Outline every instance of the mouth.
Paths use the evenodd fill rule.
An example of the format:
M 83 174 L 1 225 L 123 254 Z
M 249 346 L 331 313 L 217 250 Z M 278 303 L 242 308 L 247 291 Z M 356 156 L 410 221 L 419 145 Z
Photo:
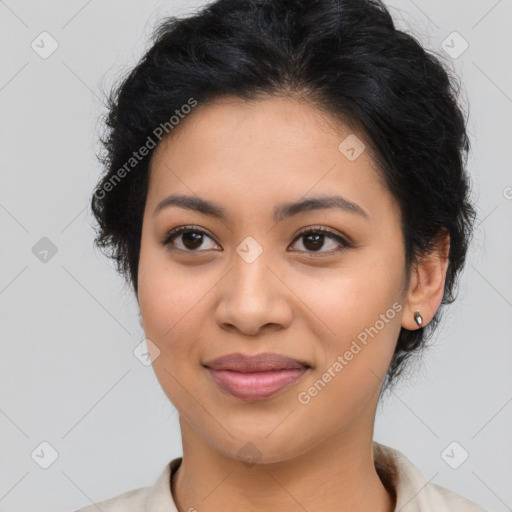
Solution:
M 208 371 L 213 380 L 222 391 L 236 398 L 246 401 L 259 401 L 272 397 L 290 387 L 303 377 L 311 368 L 308 364 L 289 357 L 273 353 L 266 353 L 257 355 L 232 354 L 218 358 L 203 365 Z
M 302 369 L 289 369 L 260 372 L 242 372 L 227 370 L 215 370 L 207 368 L 210 374 L 220 389 L 237 398 L 247 401 L 257 401 L 267 399 L 288 388 L 300 379 L 310 368 L 303 367 Z

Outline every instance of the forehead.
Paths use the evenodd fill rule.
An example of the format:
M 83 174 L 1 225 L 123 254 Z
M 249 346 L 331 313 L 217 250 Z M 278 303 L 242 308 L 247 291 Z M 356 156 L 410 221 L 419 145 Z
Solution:
M 230 96 L 216 99 L 197 106 L 178 123 L 156 149 L 155 159 L 173 142 L 184 146 L 196 145 L 207 151 L 213 145 L 227 144 L 224 151 L 241 147 L 248 151 L 250 145 L 256 144 L 278 150 L 296 146 L 297 151 L 310 149 L 315 145 L 319 150 L 323 147 L 332 147 L 332 142 L 352 134 L 362 140 L 364 136 L 333 117 L 325 114 L 314 106 L 290 97 L 270 97 L 266 96 L 256 100 L 247 100 Z
M 372 157 L 369 146 L 360 132 L 355 133 L 350 127 L 323 114 L 312 106 L 293 99 L 276 97 L 252 101 L 229 97 L 196 106 L 157 147 L 151 162 L 150 193 L 152 202 L 163 199 L 165 192 L 190 192 L 203 196 L 213 195 L 218 198 L 234 198 L 238 192 L 239 199 L 259 198 L 266 201 L 269 197 L 297 199 L 306 195 L 324 195 L 334 188 L 364 203 L 390 200 L 381 175 Z

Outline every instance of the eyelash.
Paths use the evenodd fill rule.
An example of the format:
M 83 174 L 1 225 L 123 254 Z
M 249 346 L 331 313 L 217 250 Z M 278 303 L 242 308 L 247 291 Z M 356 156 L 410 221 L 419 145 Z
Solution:
M 328 256 L 346 249 L 353 247 L 352 244 L 340 236 L 335 232 L 327 228 L 319 226 L 314 226 L 312 227 L 304 228 L 295 237 L 292 244 L 300 238 L 310 234 L 321 234 L 325 235 L 339 243 L 343 247 L 330 251 L 300 251 L 314 257 L 328 255 Z M 181 226 L 168 231 L 161 243 L 161 244 L 165 246 L 169 245 L 174 238 L 185 232 L 193 232 L 205 235 L 215 241 L 208 233 L 201 229 L 194 226 Z M 197 252 L 203 252 L 200 250 L 185 250 L 184 252 L 192 253 Z

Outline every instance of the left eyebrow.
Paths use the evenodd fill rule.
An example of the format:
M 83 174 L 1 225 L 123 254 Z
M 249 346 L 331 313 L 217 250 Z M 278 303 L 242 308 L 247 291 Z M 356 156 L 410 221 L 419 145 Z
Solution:
M 285 219 L 303 212 L 325 209 L 339 209 L 345 212 L 357 214 L 369 220 L 369 217 L 366 211 L 359 205 L 341 196 L 323 196 L 321 197 L 315 197 L 296 202 L 287 203 L 277 206 L 274 210 L 274 220 L 278 222 Z
M 359 205 L 341 196 L 323 196 L 305 199 L 300 201 L 280 204 L 274 208 L 273 216 L 276 223 L 293 216 L 309 211 L 328 209 L 339 209 L 345 212 L 356 214 L 369 219 L 367 212 Z M 202 214 L 225 220 L 227 219 L 226 209 L 208 200 L 203 199 L 196 196 L 176 195 L 171 195 L 161 201 L 156 207 L 153 213 L 154 216 L 163 209 L 171 206 L 175 206 L 196 211 Z

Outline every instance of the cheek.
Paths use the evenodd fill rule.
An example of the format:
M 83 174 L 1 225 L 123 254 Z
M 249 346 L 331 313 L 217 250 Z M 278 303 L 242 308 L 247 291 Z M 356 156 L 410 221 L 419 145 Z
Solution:
M 356 336 L 366 328 L 373 326 L 384 314 L 391 323 L 399 321 L 393 304 L 400 302 L 403 278 L 399 251 L 385 253 L 368 246 L 367 248 L 357 250 L 343 260 L 343 264 L 335 269 L 327 269 L 308 275 L 296 273 L 288 273 L 287 280 L 302 302 L 299 306 L 303 312 L 298 318 L 309 318 L 320 326 L 316 334 L 329 344 L 338 345 L 343 341 Z
M 144 324 L 145 336 L 157 347 L 152 364 L 156 376 L 163 390 L 174 405 L 188 404 L 187 392 L 182 389 L 189 389 L 192 376 L 197 370 L 201 356 L 197 342 L 206 324 L 202 319 L 201 302 L 207 290 L 204 280 L 198 280 L 191 284 L 190 276 L 171 267 L 168 262 L 157 261 L 159 258 L 142 258 L 142 252 L 139 270 L 139 302 Z M 200 283 L 204 284 L 205 290 Z
M 173 264 L 166 251 L 149 243 L 145 244 L 143 239 L 140 256 L 138 272 L 138 298 L 146 335 L 162 341 L 174 337 L 175 333 L 190 325 L 196 312 L 196 307 L 204 296 L 208 286 L 208 279 L 192 279 L 190 271 L 185 271 L 177 265 Z
M 379 251 L 373 247 L 355 252 L 343 267 L 321 279 L 310 281 L 314 286 L 307 288 L 308 298 L 306 302 L 319 317 L 308 316 L 313 320 L 308 329 L 313 330 L 312 324 L 322 325 L 322 330 L 315 333 L 322 342 L 317 345 L 322 352 L 314 377 L 307 382 L 315 387 L 304 398 L 316 403 L 313 409 L 327 403 L 342 415 L 355 408 L 379 387 L 391 361 L 401 326 L 401 312 L 402 262 L 398 244 L 396 250 Z M 323 396 L 317 401 L 315 393 Z
M 367 405 L 369 399 L 376 396 L 389 367 L 401 326 L 401 307 L 395 279 L 387 273 L 387 278 L 377 282 L 367 274 L 361 274 L 329 282 L 319 297 L 319 315 L 335 334 L 324 335 L 317 347 L 322 350 L 321 357 L 313 375 L 306 381 L 299 391 L 298 402 L 304 413 L 314 417 L 325 417 L 325 428 L 335 431 L 348 418 L 352 418 Z
M 188 394 L 183 389 L 189 390 L 195 386 L 194 381 L 197 377 L 196 372 L 203 371 L 200 365 L 203 345 L 202 341 L 214 329 L 211 311 L 208 301 L 213 288 L 218 281 L 218 274 L 201 266 L 184 268 L 174 264 L 165 252 L 157 249 L 150 250 L 146 247 L 141 253 L 139 268 L 138 290 L 139 302 L 146 337 L 157 346 L 156 357 L 153 361 L 153 368 L 161 386 L 173 404 L 187 406 Z

